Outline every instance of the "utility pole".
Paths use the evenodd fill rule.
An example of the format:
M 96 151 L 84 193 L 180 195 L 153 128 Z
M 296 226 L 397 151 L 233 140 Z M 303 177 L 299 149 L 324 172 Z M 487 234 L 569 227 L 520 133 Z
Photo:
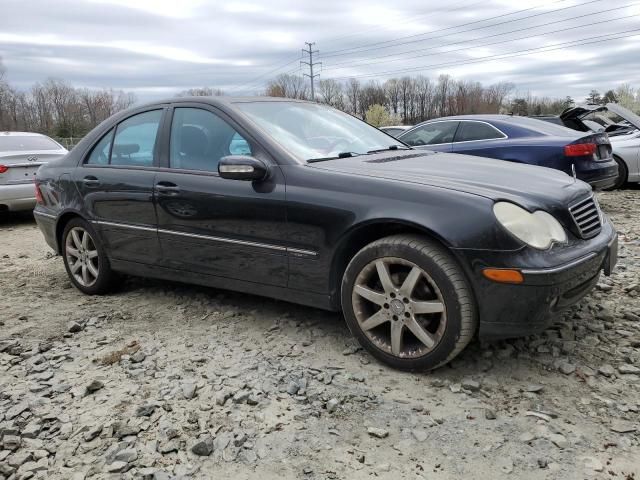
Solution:
M 314 66 L 323 64 L 320 62 L 313 62 L 313 54 L 320 52 L 317 50 L 313 50 L 312 48 L 315 42 L 305 42 L 308 48 L 306 49 L 302 49 L 302 52 L 308 54 L 309 58 L 309 62 L 302 61 L 299 63 L 309 66 L 310 72 L 311 73 L 302 75 L 310 78 L 311 92 L 311 100 L 315 102 L 315 94 L 314 83 L 315 77 L 319 77 L 319 74 L 314 74 Z

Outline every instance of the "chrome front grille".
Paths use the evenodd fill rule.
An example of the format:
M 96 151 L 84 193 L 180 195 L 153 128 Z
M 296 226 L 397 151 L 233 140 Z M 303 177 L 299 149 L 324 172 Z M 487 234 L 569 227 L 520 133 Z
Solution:
M 585 239 L 596 236 L 600 232 L 602 227 L 601 223 L 599 206 L 594 196 L 590 196 L 573 204 L 569 207 L 569 210 L 581 237 Z

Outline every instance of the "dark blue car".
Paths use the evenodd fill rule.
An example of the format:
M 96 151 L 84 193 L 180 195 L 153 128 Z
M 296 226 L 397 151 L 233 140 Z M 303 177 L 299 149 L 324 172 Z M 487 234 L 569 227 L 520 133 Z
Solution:
M 410 146 L 425 149 L 487 157 L 520 163 L 536 165 L 557 169 L 572 175 L 575 168 L 576 177 L 598 188 L 612 188 L 616 182 L 618 166 L 612 156 L 612 148 L 607 134 L 580 132 L 561 126 L 530 118 L 505 115 L 465 115 L 467 116 L 444 117 L 424 122 L 399 135 L 398 139 Z

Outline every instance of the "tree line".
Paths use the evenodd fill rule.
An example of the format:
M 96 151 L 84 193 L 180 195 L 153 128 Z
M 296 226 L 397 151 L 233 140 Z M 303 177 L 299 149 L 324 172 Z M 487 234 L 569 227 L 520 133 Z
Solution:
M 21 91 L 10 85 L 5 78 L 6 71 L 0 62 L 0 131 L 26 131 L 42 133 L 56 137 L 82 137 L 98 124 L 120 110 L 126 109 L 135 103 L 136 99 L 133 94 L 109 89 L 95 90 L 84 88 L 75 88 L 63 80 L 51 79 L 35 84 L 26 91 Z

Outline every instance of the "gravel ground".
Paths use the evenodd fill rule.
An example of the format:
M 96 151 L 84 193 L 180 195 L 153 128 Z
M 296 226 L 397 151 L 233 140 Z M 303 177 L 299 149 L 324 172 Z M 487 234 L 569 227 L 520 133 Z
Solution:
M 36 478 L 58 479 L 283 478 L 325 479 L 404 478 L 635 479 L 640 471 L 640 188 L 600 194 L 601 204 L 614 221 L 620 236 L 620 261 L 613 277 L 603 278 L 595 291 L 542 335 L 494 344 L 474 343 L 450 365 L 429 374 L 400 373 L 378 363 L 356 346 L 339 315 L 267 299 L 180 284 L 133 278 L 125 280 L 117 292 L 105 297 L 85 297 L 70 286 L 60 258 L 52 255 L 30 216 L 12 217 L 0 226 L 0 480 Z

